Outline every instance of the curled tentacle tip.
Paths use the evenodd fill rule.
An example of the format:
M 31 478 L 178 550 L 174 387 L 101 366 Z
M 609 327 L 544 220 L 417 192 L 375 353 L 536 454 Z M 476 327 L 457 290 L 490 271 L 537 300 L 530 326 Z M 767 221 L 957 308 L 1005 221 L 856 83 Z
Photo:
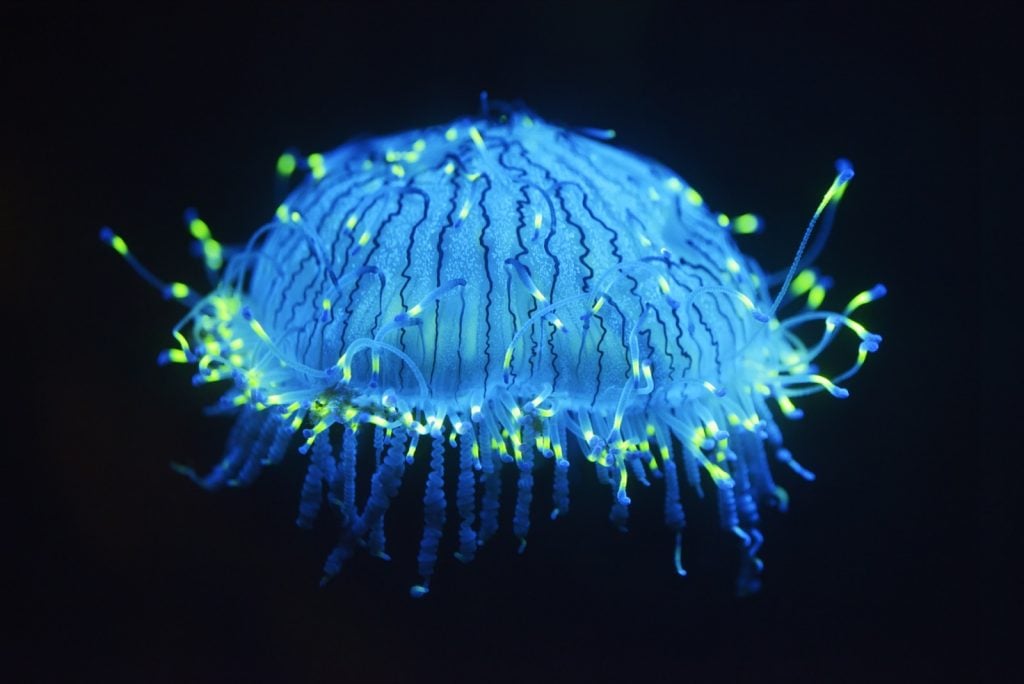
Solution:
M 836 387 L 832 393 L 836 398 L 844 399 L 849 397 L 849 391 L 844 388 Z
M 754 319 L 761 323 L 765 323 L 769 322 L 770 318 L 765 314 L 759 310 L 754 310 L 752 313 Z
M 113 241 L 115 235 L 112 229 L 108 226 L 103 226 L 99 232 L 99 237 L 102 242 L 109 244 Z
M 251 310 L 248 306 L 242 307 L 242 315 L 245 320 L 251 321 L 253 317 Z
M 843 158 L 836 159 L 835 166 L 836 170 L 839 176 L 839 181 L 844 183 L 847 182 L 854 177 L 854 170 L 850 160 Z
M 887 287 L 883 284 L 879 283 L 874 286 L 870 291 L 873 298 L 876 299 L 883 297 L 887 294 Z
M 618 503 L 624 506 L 628 506 L 631 504 L 631 500 L 629 496 L 624 492 L 619 492 L 616 497 Z

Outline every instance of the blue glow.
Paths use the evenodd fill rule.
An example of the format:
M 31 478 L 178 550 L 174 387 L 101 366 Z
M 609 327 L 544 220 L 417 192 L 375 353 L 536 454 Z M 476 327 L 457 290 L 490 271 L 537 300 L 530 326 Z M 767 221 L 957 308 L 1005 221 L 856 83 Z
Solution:
M 845 160 L 810 223 L 785 278 L 768 276 L 737 248 L 732 235 L 755 232 L 761 223 L 749 214 L 735 220 L 709 210 L 700 194 L 667 167 L 610 146 L 611 131 L 561 129 L 522 111 L 493 112 L 422 130 L 350 143 L 332 152 L 305 157 L 287 151 L 276 164 L 283 179 L 304 167 L 307 177 L 244 246 L 223 249 L 194 211 L 185 219 L 216 285 L 205 296 L 181 283 L 164 284 L 138 264 L 121 238 L 107 228 L 101 236 L 148 280 L 191 308 L 174 332 L 177 346 L 160 354 L 160 362 L 196 364 L 195 383 L 228 383 L 220 408 L 238 415 L 222 463 L 203 477 L 183 465 L 175 468 L 208 489 L 249 484 L 264 466 L 282 460 L 297 432 L 309 464 L 300 499 L 298 524 L 307 528 L 324 508 L 333 512 L 340 525 L 339 542 L 324 564 L 324 583 L 361 547 L 385 559 L 384 518 L 412 460 L 428 457 L 430 470 L 423 495 L 425 518 L 414 597 L 428 593 L 448 512 L 460 517 L 456 557 L 467 562 L 497 530 L 501 469 L 517 469 L 513 531 L 524 550 L 534 502 L 533 471 L 553 466 L 552 519 L 569 512 L 568 470 L 590 463 L 614 494 L 611 519 L 624 528 L 632 498 L 645 486 L 662 487 L 675 571 L 685 575 L 679 471 L 691 487 L 714 489 L 722 525 L 743 549 L 739 591 L 756 591 L 761 564 L 759 510 L 767 504 L 783 507 L 789 496 L 772 479 L 769 454 L 804 480 L 814 478 L 786 449 L 772 410 L 792 419 L 803 415 L 792 400 L 823 390 L 842 399 L 849 391 L 834 384 L 853 375 L 882 340 L 850 317 L 856 308 L 885 294 L 880 285 L 858 295 L 839 313 L 819 309 L 830 281 L 805 268 L 821 248 L 820 240 L 801 258 L 818 219 L 827 225 L 853 171 Z M 829 378 L 815 364 L 822 351 L 843 334 L 858 337 L 856 362 Z M 356 501 L 357 442 L 377 453 L 367 501 Z M 445 499 L 444 477 L 458 481 L 454 506 Z M 816 326 L 821 332 L 809 343 L 796 333 Z M 445 475 L 446 450 L 458 455 Z

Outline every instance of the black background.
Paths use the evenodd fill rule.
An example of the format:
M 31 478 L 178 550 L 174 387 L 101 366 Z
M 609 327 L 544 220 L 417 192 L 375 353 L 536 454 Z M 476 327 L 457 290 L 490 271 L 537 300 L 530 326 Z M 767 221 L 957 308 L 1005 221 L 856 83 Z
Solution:
M 1001 505 L 981 495 L 1008 486 L 978 475 L 979 279 L 980 65 L 982 12 L 947 16 L 912 7 L 739 3 L 717 11 L 651 2 L 463 5 L 369 3 L 298 7 L 263 3 L 228 11 L 3 8 L 3 88 L 6 161 L 0 170 L 4 230 L 5 356 L 17 386 L 8 460 L 10 626 L 8 666 L 35 679 L 437 681 L 500 680 L 940 680 L 975 679 L 998 672 L 990 582 L 1005 550 L 987 521 Z M 785 426 L 788 446 L 819 478 L 812 486 L 781 474 L 793 498 L 789 514 L 768 516 L 765 588 L 751 599 L 733 597 L 734 548 L 715 532 L 709 512 L 691 504 L 684 581 L 671 568 L 671 540 L 660 523 L 660 492 L 636 496 L 630 534 L 621 536 L 607 524 L 607 499 L 584 473 L 569 518 L 552 524 L 538 505 L 528 553 L 518 557 L 506 528 L 470 567 L 442 559 L 431 595 L 418 602 L 408 597 L 420 524 L 421 469 L 405 483 L 389 545 L 394 562 L 358 557 L 328 589 L 317 589 L 318 571 L 332 539 L 329 524 L 308 534 L 292 526 L 303 463 L 295 457 L 248 489 L 207 495 L 170 471 L 169 462 L 214 463 L 227 425 L 202 416 L 201 407 L 216 395 L 191 388 L 188 371 L 153 364 L 180 312 L 142 284 L 95 236 L 100 225 L 112 224 L 146 264 L 165 277 L 201 283 L 179 216 L 195 205 L 224 242 L 242 241 L 276 206 L 272 165 L 282 149 L 327 150 L 354 135 L 422 126 L 476 111 L 481 89 L 500 99 L 521 99 L 550 121 L 617 129 L 619 144 L 653 156 L 680 172 L 716 210 L 761 213 L 769 230 L 740 243 L 771 269 L 787 265 L 804 224 L 832 177 L 832 160 L 847 155 L 858 169 L 820 266 L 837 279 L 837 298 L 884 281 L 892 293 L 859 317 L 887 339 L 842 402 L 821 396 L 805 402 L 806 420 Z

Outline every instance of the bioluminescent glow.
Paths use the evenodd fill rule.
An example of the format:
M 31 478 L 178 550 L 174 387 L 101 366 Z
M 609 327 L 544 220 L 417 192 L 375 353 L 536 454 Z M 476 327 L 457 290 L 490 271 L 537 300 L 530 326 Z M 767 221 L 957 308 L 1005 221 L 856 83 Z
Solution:
M 758 232 L 761 222 L 751 215 L 732 217 L 710 211 L 699 193 L 669 168 L 607 144 L 612 132 L 558 128 L 520 109 L 486 107 L 480 116 L 420 130 L 352 142 L 326 154 L 282 154 L 276 169 L 284 179 L 305 168 L 309 174 L 243 246 L 223 247 L 193 211 L 186 221 L 214 283 L 208 293 L 158 279 L 136 261 L 123 239 L 105 228 L 101 236 L 145 278 L 188 309 L 160 361 L 192 365 L 195 383 L 220 383 L 227 388 L 220 408 L 236 416 L 223 461 L 204 476 L 184 466 L 175 467 L 206 489 L 248 485 L 264 467 L 282 460 L 295 444 L 309 465 L 299 502 L 298 525 L 308 528 L 324 507 L 335 515 L 340 533 L 322 573 L 326 583 L 359 548 L 386 559 L 384 521 L 407 468 L 417 458 L 430 460 L 423 498 L 425 518 L 414 597 L 428 592 L 450 513 L 458 516 L 454 555 L 468 563 L 499 527 L 502 468 L 513 468 L 517 478 L 511 525 L 522 552 L 537 507 L 555 519 L 569 512 L 569 469 L 592 467 L 611 493 L 611 521 L 624 529 L 632 496 L 646 488 L 661 489 L 676 573 L 685 574 L 680 480 L 716 501 L 722 526 L 742 547 L 739 591 L 756 591 L 762 566 L 759 512 L 766 505 L 784 507 L 789 497 L 773 480 L 769 455 L 803 479 L 814 478 L 786 449 L 772 411 L 791 419 L 802 415 L 795 402 L 818 392 L 847 397 L 843 383 L 857 372 L 882 339 L 851 318 L 859 307 L 885 294 L 882 285 L 861 293 L 833 312 L 821 309 L 830 281 L 810 268 L 829 226 L 808 246 L 817 219 L 826 225 L 854 172 L 844 160 L 805 232 L 790 269 L 770 276 L 736 247 L 733 235 Z M 824 349 L 843 337 L 856 352 L 852 365 L 830 376 L 815 364 Z M 545 502 L 535 501 L 533 472 L 553 467 L 553 491 Z M 359 473 L 358 443 L 376 458 Z M 456 481 L 455 502 L 446 499 L 445 478 Z M 357 497 L 357 478 L 369 478 L 367 497 Z

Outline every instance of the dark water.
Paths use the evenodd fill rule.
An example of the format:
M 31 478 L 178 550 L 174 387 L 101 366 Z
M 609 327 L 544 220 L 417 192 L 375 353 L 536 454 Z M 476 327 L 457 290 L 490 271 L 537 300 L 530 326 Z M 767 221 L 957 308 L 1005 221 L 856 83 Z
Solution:
M 714 13 L 653 3 L 494 7 L 261 7 L 242 13 L 35 10 L 24 3 L 2 10 L 6 154 L 2 169 L 8 360 L 19 385 L 6 489 L 13 494 L 6 566 L 14 569 L 5 667 L 35 680 L 287 681 L 826 681 L 977 679 L 998 674 L 998 632 L 984 603 L 1005 546 L 989 525 L 1007 485 L 981 473 L 979 382 L 981 261 L 979 21 L 904 10 L 822 9 L 816 4 L 742 4 Z M 886 338 L 843 402 L 820 396 L 804 403 L 808 418 L 787 430 L 788 446 L 819 478 L 812 486 L 782 475 L 792 497 L 791 511 L 767 518 L 764 590 L 742 601 L 732 593 L 737 550 L 716 532 L 709 509 L 689 506 L 685 580 L 671 571 L 672 540 L 661 524 L 661 491 L 635 497 L 630 535 L 620 535 L 607 522 L 607 494 L 585 473 L 569 519 L 551 523 L 543 489 L 527 553 L 518 557 L 508 525 L 470 567 L 444 557 L 428 598 L 412 601 L 423 472 L 414 470 L 394 513 L 390 564 L 359 556 L 328 589 L 318 590 L 319 568 L 332 540 L 329 525 L 305 533 L 292 526 L 303 466 L 293 458 L 246 490 L 207 495 L 170 471 L 169 462 L 214 463 L 228 426 L 200 414 L 213 393 L 192 390 L 186 371 L 153 364 L 179 312 L 146 288 L 95 238 L 99 225 L 113 224 L 153 269 L 170 278 L 201 282 L 178 217 L 195 205 L 226 243 L 242 239 L 274 209 L 273 162 L 289 144 L 307 151 L 329 148 L 352 136 L 435 123 L 473 110 L 484 87 L 496 98 L 521 98 L 550 120 L 618 129 L 620 144 L 661 159 L 699 189 L 711 206 L 730 213 L 756 211 L 768 220 L 768 233 L 741 243 L 770 267 L 785 266 L 840 154 L 854 160 L 857 172 L 820 265 L 837 279 L 840 297 L 884 281 L 891 294 L 861 317 Z

